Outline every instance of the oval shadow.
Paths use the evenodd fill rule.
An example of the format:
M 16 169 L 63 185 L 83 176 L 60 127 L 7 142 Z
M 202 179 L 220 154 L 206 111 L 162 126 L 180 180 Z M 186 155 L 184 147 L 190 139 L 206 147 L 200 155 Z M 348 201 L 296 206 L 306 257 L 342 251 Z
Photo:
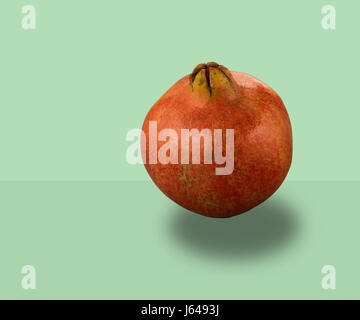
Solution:
M 175 240 L 187 249 L 192 251 L 198 255 L 205 255 L 216 258 L 223 257 L 230 258 L 259 257 L 263 256 L 267 254 L 272 254 L 290 245 L 298 234 L 299 228 L 299 223 L 295 209 L 283 199 L 278 198 L 274 198 L 265 202 L 246 213 L 230 218 L 222 219 L 208 218 L 191 212 L 183 208 L 178 206 L 172 216 L 170 225 L 172 234 L 175 238 Z

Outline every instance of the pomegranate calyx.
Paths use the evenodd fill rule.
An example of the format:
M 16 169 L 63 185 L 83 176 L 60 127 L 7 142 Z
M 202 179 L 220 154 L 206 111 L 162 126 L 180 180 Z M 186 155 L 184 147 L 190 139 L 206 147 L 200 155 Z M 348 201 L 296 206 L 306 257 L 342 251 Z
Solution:
M 230 90 L 237 95 L 237 89 L 230 71 L 225 67 L 215 62 L 208 62 L 199 64 L 195 67 L 189 78 L 192 91 L 201 94 L 205 94 L 210 97 L 215 96 L 215 93 L 220 93 L 227 92 L 226 96 Z

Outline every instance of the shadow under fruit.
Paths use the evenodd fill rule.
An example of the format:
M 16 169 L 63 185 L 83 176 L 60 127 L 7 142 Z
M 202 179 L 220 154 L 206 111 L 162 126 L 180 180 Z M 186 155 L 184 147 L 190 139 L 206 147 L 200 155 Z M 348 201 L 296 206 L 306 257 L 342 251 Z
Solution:
M 189 210 L 209 217 L 230 217 L 247 211 L 269 198 L 279 187 L 287 175 L 292 159 L 292 134 L 289 116 L 281 99 L 275 91 L 261 81 L 250 75 L 229 70 L 213 61 L 206 64 L 199 64 L 190 75 L 185 76 L 172 86 L 155 104 L 147 114 L 143 126 L 146 139 L 142 139 L 142 148 L 150 152 L 143 159 L 149 175 L 162 192 L 175 202 Z M 174 140 L 158 139 L 155 152 L 157 156 L 162 147 L 169 147 L 170 156 L 187 154 L 191 161 L 185 163 L 179 159 L 178 163 L 149 163 L 152 148 L 148 136 L 150 122 L 156 122 L 157 137 L 163 129 L 171 129 L 181 138 L 183 129 L 215 132 L 216 128 L 222 130 L 222 155 L 233 153 L 233 166 L 230 173 L 217 174 L 217 169 L 222 167 L 215 161 L 207 161 L 216 159 L 216 146 L 220 144 L 212 140 L 210 149 L 205 147 L 205 136 L 202 136 L 199 148 L 201 161 L 193 161 L 194 139 L 187 145 Z M 233 129 L 233 143 L 228 150 L 226 129 Z

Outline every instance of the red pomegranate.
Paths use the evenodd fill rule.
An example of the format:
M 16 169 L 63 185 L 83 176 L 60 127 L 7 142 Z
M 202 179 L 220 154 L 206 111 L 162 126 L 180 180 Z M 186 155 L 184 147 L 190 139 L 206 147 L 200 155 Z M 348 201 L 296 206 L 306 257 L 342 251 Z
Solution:
M 287 175 L 292 159 L 292 132 L 289 117 L 282 101 L 275 91 L 261 81 L 250 75 L 229 70 L 223 66 L 213 62 L 196 66 L 192 73 L 179 80 L 158 100 L 148 113 L 143 124 L 142 150 L 145 166 L 151 178 L 163 193 L 175 202 L 189 210 L 209 217 L 230 217 L 245 212 L 266 200 L 277 190 Z

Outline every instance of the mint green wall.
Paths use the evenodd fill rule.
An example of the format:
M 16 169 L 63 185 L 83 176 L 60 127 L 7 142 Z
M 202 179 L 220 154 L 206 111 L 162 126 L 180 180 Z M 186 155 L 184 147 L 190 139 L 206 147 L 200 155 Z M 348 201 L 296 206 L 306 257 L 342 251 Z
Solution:
M 29 2 L 4 0 L 0 6 L 1 61 L 0 94 L 0 180 L 148 180 L 146 173 L 141 166 L 129 166 L 124 157 L 129 143 L 124 139 L 128 130 L 141 126 L 147 111 L 168 88 L 202 61 L 217 61 L 230 69 L 249 73 L 261 79 L 277 91 L 284 101 L 291 118 L 294 134 L 294 161 L 288 180 L 360 180 L 360 152 L 358 146 L 360 109 L 358 95 L 358 81 L 360 48 L 358 38 L 357 16 L 360 6 L 358 1 L 330 1 L 337 9 L 337 30 L 325 31 L 321 26 L 321 7 L 329 2 L 308 0 L 295 3 L 287 0 L 208 1 L 105 1 L 63 0 L 59 1 L 37 0 L 33 3 L 37 10 L 37 30 L 25 31 L 20 27 L 22 5 Z

